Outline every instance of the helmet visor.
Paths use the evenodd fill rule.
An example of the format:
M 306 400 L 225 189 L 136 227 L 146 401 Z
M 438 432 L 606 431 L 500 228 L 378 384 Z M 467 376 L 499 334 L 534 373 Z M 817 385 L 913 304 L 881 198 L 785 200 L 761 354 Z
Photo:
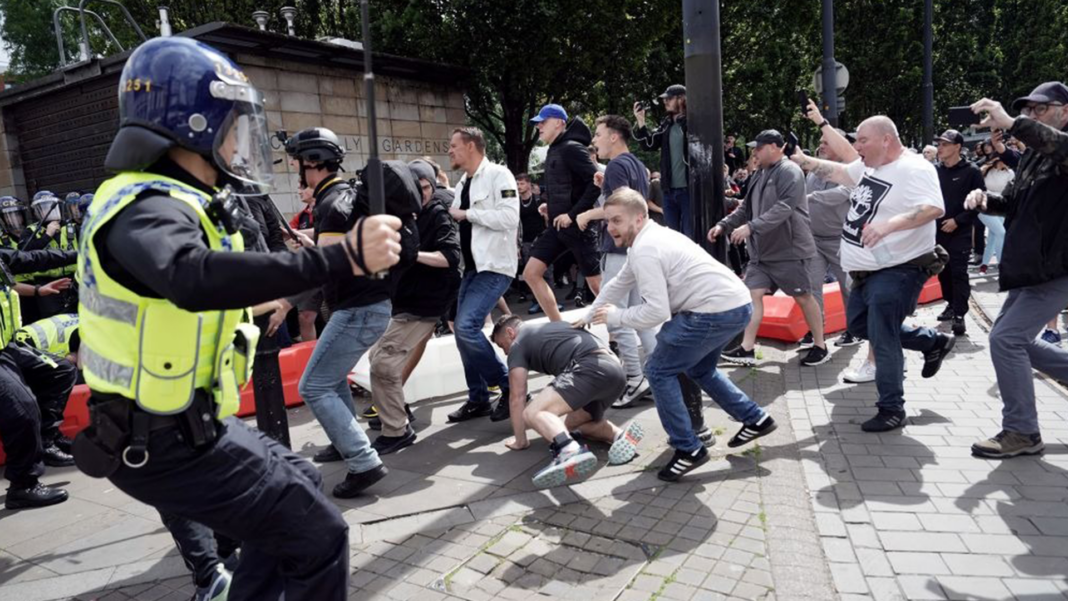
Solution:
M 61 217 L 58 204 L 58 199 L 52 198 L 44 198 L 33 201 L 31 208 L 35 219 L 39 222 L 44 223 L 54 221 L 60 221 Z
M 82 214 L 81 209 L 77 201 L 73 203 L 66 204 L 70 219 L 76 222 L 80 223 L 82 219 Z
M 237 96 L 234 107 L 216 137 L 213 148 L 216 165 L 227 174 L 252 188 L 249 193 L 258 194 L 268 192 L 273 182 L 273 163 L 266 115 L 263 109 L 262 98 L 256 90 L 250 86 L 229 85 L 230 93 Z M 217 85 L 223 82 L 213 82 Z
M 26 216 L 24 208 L 16 207 L 5 207 L 0 213 L 0 225 L 8 235 L 20 238 L 24 231 L 26 223 Z

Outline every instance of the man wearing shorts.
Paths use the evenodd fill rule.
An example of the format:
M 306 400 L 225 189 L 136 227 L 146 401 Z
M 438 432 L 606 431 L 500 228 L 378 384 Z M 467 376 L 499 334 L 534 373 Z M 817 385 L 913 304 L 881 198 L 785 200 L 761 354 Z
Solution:
M 726 233 L 736 245 L 746 240 L 750 259 L 745 275 L 745 283 L 750 292 L 753 305 L 752 317 L 744 332 L 741 345 L 722 354 L 725 360 L 742 365 L 754 365 L 757 333 L 763 316 L 763 296 L 776 288 L 793 297 L 801 308 L 815 343 L 801 359 L 801 365 L 816 366 L 830 359 L 824 340 L 822 315 L 807 274 L 808 264 L 817 254 L 811 228 L 803 171 L 784 156 L 785 142 L 777 130 L 765 130 L 756 136 L 754 155 L 761 169 L 753 176 L 744 204 L 722 220 L 708 232 L 708 239 L 712 241 Z
M 576 431 L 589 440 L 610 443 L 609 465 L 628 463 L 636 454 L 636 447 L 643 435 L 640 425 L 635 421 L 624 431 L 604 418 L 605 411 L 624 391 L 626 380 L 622 364 L 603 341 L 585 329 L 576 329 L 564 321 L 525 325 L 517 316 L 504 316 L 497 321 L 491 338 L 508 356 L 511 416 L 515 437 L 506 443 L 510 449 L 521 450 L 530 446 L 525 430 L 532 428 L 550 443 L 553 458 L 550 464 L 535 474 L 532 480 L 537 488 L 545 488 L 562 485 L 569 481 L 591 475 L 598 461 L 587 447 L 576 442 L 569 433 Z M 528 375 L 530 371 L 552 375 L 556 378 L 526 405 Z
M 559 321 L 561 317 L 553 291 L 544 278 L 547 267 L 570 250 L 594 295 L 600 291 L 600 256 L 597 249 L 596 234 L 593 230 L 580 231 L 577 222 L 578 215 L 594 207 L 600 193 L 593 176 L 599 171 L 587 151 L 593 137 L 588 127 L 580 118 L 569 121 L 566 113 L 560 105 L 548 104 L 531 121 L 538 129 L 540 139 L 549 146 L 545 162 L 543 193 L 544 206 L 549 219 L 549 226 L 533 245 L 530 257 L 523 272 L 523 279 L 532 290 L 538 303 L 551 321 Z

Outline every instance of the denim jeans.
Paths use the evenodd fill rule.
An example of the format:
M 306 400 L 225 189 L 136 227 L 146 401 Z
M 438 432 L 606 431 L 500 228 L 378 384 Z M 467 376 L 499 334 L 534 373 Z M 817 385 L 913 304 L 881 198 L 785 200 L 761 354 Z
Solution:
M 362 427 L 358 424 L 348 382 L 348 375 L 360 358 L 383 334 L 390 320 L 391 303 L 387 300 L 371 305 L 340 310 L 333 312 L 318 341 L 299 384 L 299 392 L 326 432 L 331 442 L 343 457 L 350 473 L 360 473 L 374 468 L 382 463 Z
M 693 219 L 688 188 L 675 188 L 664 191 L 664 225 L 671 229 L 682 233 L 689 238 L 693 239 Z
M 978 219 L 985 225 L 989 235 L 982 259 L 982 265 L 989 265 L 994 255 L 998 257 L 999 263 L 1002 259 L 1002 251 L 1006 232 L 1004 216 L 986 215 L 981 214 Z
M 1049 320 L 1057 316 L 1068 302 L 1068 277 L 1062 277 L 1044 283 L 1010 290 L 989 336 L 990 353 L 995 371 L 1003 405 L 1002 425 L 1005 430 L 1025 434 L 1039 433 L 1039 423 L 1035 395 L 1033 370 L 1039 370 L 1059 381 L 1068 381 L 1068 350 L 1041 340 L 1038 336 Z
M 747 304 L 741 307 L 720 313 L 679 313 L 663 325 L 657 337 L 657 345 L 646 365 L 646 375 L 650 383 L 660 420 L 669 437 L 669 444 L 677 450 L 691 452 L 702 446 L 694 431 L 690 416 L 684 403 L 677 375 L 683 372 L 694 381 L 731 417 L 744 424 L 752 424 L 764 416 L 764 411 L 716 367 L 725 345 L 746 328 L 752 314 L 752 304 Z
M 506 291 L 514 278 L 501 274 L 487 271 L 466 273 L 463 277 L 458 294 L 455 328 L 456 343 L 464 368 L 469 394 L 469 402 L 480 404 L 489 403 L 488 386 L 501 386 L 502 392 L 508 387 L 507 370 L 483 332 L 486 318 L 490 313 L 498 300 Z
M 877 408 L 897 411 L 903 409 L 903 349 L 926 352 L 937 343 L 937 332 L 927 327 L 914 328 L 905 326 L 904 321 L 915 309 L 919 295 L 930 276 L 917 266 L 899 265 L 870 273 L 852 292 L 847 309 L 848 331 L 855 336 L 869 340 L 874 351 L 877 369 L 875 382 L 878 392 Z

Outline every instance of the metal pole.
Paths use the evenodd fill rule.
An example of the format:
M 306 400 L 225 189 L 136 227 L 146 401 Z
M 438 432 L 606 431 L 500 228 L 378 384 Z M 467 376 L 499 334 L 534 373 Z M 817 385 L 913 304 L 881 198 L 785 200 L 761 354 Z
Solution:
M 371 35 L 368 0 L 360 0 L 363 43 L 365 95 L 370 151 L 365 171 L 370 197 L 370 208 L 372 214 L 381 214 L 385 212 L 383 167 L 378 152 L 378 144 L 374 76 L 373 72 Z
M 255 367 L 252 380 L 255 402 L 257 428 L 265 434 L 290 449 L 291 444 L 288 420 L 285 404 L 279 361 L 279 348 L 277 334 L 270 336 L 261 336 L 255 354 Z M 255 324 L 264 332 L 268 326 L 269 315 L 262 315 L 254 319 Z
M 834 15 L 833 0 L 822 0 L 822 24 L 823 46 L 822 76 L 823 94 L 823 117 L 834 126 L 838 127 L 837 76 L 837 63 L 834 57 Z
M 720 237 L 714 245 L 707 242 L 706 234 L 724 215 L 725 207 L 723 166 L 724 162 L 722 76 L 719 1 L 683 0 L 683 22 L 685 69 L 687 92 L 687 122 L 690 163 L 690 198 L 694 222 L 694 238 L 720 262 L 727 263 L 727 249 L 725 237 Z
M 923 93 L 923 138 L 922 145 L 931 144 L 934 135 L 933 98 L 933 0 L 925 0 L 924 25 L 924 70 Z

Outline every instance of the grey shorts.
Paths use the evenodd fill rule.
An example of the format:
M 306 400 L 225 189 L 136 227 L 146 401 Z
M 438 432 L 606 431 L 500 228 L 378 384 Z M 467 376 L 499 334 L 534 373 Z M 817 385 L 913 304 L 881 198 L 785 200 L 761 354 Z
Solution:
M 323 296 L 322 288 L 301 293 L 297 308 L 299 312 L 312 311 L 322 314 Z
M 808 260 L 795 260 L 791 261 L 779 261 L 767 263 L 749 263 L 746 269 L 744 281 L 749 290 L 766 289 L 772 292 L 779 290 L 792 297 L 800 296 L 811 292 L 811 285 L 808 275 Z
M 572 410 L 582 409 L 592 416 L 593 421 L 602 421 L 607 408 L 620 397 L 626 386 L 626 378 L 622 364 L 615 356 L 607 352 L 590 354 L 576 359 L 549 384 L 564 400 Z

